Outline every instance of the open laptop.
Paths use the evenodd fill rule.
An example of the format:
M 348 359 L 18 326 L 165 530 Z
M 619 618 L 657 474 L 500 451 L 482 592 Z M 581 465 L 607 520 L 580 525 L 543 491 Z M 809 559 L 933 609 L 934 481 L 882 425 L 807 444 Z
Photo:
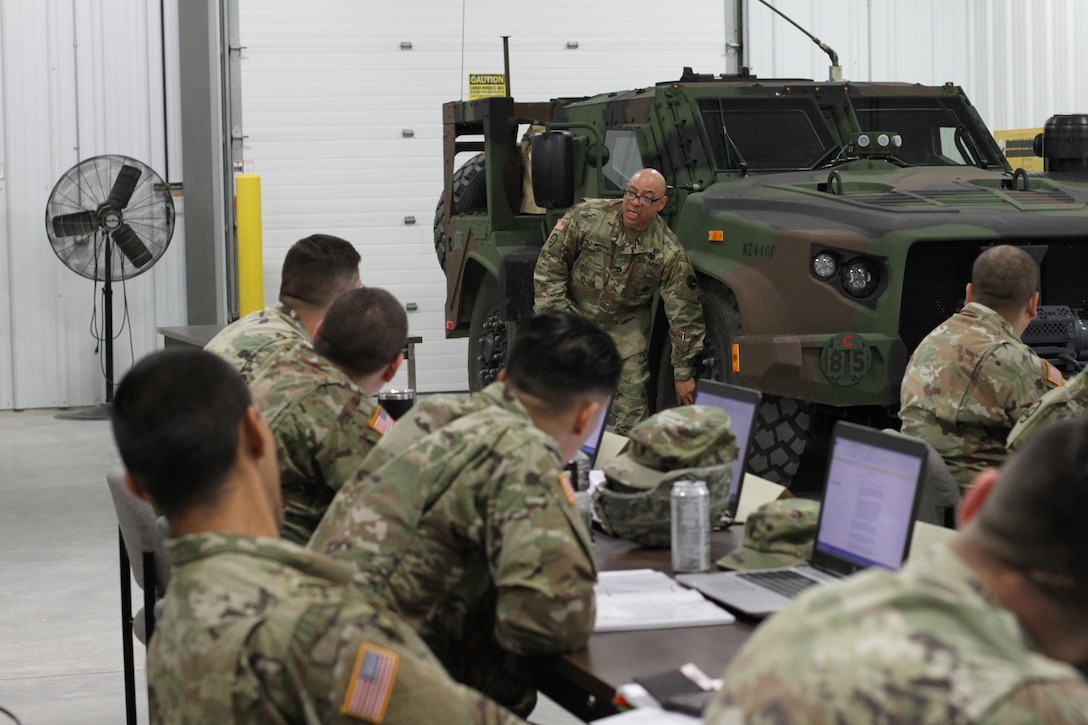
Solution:
M 839 421 L 834 428 L 814 551 L 810 564 L 771 570 L 682 574 L 675 577 L 683 584 L 697 589 L 709 598 L 737 611 L 754 616 L 765 616 L 781 610 L 802 590 L 815 583 L 825 583 L 874 565 L 897 571 L 908 553 L 926 465 L 927 447 L 921 440 Z
M 597 468 L 597 459 L 604 433 L 611 403 L 611 398 L 609 404 L 601 417 L 597 426 L 579 449 L 589 457 L 590 469 Z
M 729 504 L 719 523 L 726 526 L 734 523 L 739 503 L 748 456 L 755 428 L 755 418 L 763 395 L 758 391 L 726 383 L 705 379 L 697 379 L 694 404 L 712 406 L 724 410 L 730 417 L 732 430 L 736 438 L 738 449 L 738 455 L 733 465 L 729 500 Z

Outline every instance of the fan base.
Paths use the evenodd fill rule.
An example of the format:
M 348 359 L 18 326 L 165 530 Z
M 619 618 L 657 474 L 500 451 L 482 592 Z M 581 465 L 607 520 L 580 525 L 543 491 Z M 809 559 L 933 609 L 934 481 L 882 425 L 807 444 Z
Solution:
M 54 416 L 55 419 L 70 420 L 109 420 L 111 416 L 112 405 L 108 403 L 94 406 L 79 411 L 59 413 Z

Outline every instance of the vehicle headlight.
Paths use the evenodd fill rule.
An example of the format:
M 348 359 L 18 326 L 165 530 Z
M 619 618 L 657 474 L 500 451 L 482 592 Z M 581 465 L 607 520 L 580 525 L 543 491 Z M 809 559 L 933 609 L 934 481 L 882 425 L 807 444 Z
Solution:
M 827 252 L 821 252 L 812 258 L 812 270 L 815 275 L 822 280 L 826 280 L 832 277 L 837 272 L 838 264 L 835 256 Z
M 875 289 L 877 282 L 876 269 L 872 262 L 865 259 L 855 259 L 848 264 L 843 275 L 842 284 L 847 293 L 855 297 L 864 297 L 868 295 Z

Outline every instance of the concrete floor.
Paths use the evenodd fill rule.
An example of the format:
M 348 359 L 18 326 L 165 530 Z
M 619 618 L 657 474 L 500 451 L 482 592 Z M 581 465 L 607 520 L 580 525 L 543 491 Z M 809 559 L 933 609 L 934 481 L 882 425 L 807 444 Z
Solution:
M 105 471 L 119 463 L 106 421 L 55 419 L 56 410 L 0 411 L 0 687 L 0 706 L 14 713 L 24 725 L 116 725 L 125 721 L 116 518 L 105 481 Z M 530 719 L 540 725 L 565 725 L 581 722 L 544 699 Z M 139 721 L 147 723 L 143 647 L 135 643 Z M 0 723 L 9 722 L 0 713 Z

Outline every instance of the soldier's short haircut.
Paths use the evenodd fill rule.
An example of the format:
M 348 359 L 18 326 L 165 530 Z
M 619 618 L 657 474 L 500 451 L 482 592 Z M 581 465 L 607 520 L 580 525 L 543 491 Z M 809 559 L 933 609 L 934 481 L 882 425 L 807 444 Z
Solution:
M 1008 565 L 1020 571 L 1057 600 L 1068 602 L 1081 609 L 1088 594 L 1088 416 L 1061 420 L 1047 426 L 1033 436 L 1006 461 L 993 488 L 972 521 L 976 528 L 975 539 L 978 544 Z
M 393 361 L 405 346 L 408 327 L 406 312 L 397 299 L 384 289 L 370 287 L 349 290 L 339 295 L 330 306 L 314 341 L 314 350 L 353 375 L 368 375 L 379 370 Z
M 197 505 L 215 501 L 236 457 L 240 424 L 246 410 L 252 403 L 249 390 L 242 376 L 221 358 L 196 348 L 161 350 L 143 358 L 123 378 L 116 390 L 111 417 L 113 434 L 125 468 L 168 517 L 182 513 Z
M 1008 245 L 998 245 L 987 249 L 978 256 L 973 264 L 971 281 L 975 291 L 975 301 L 999 312 L 1016 312 L 1025 305 L 1039 284 L 1039 268 L 1033 259 L 1022 249 Z
M 318 308 L 326 308 L 341 291 L 354 287 L 359 274 L 360 256 L 351 243 L 339 237 L 323 234 L 314 234 L 298 241 L 287 251 L 281 272 L 280 301 L 289 304 L 294 301 Z
M 516 388 L 559 410 L 569 410 L 587 395 L 611 396 L 618 385 L 622 362 L 612 337 L 597 323 L 568 312 L 547 311 L 538 313 L 519 324 L 507 356 L 504 379 Z

